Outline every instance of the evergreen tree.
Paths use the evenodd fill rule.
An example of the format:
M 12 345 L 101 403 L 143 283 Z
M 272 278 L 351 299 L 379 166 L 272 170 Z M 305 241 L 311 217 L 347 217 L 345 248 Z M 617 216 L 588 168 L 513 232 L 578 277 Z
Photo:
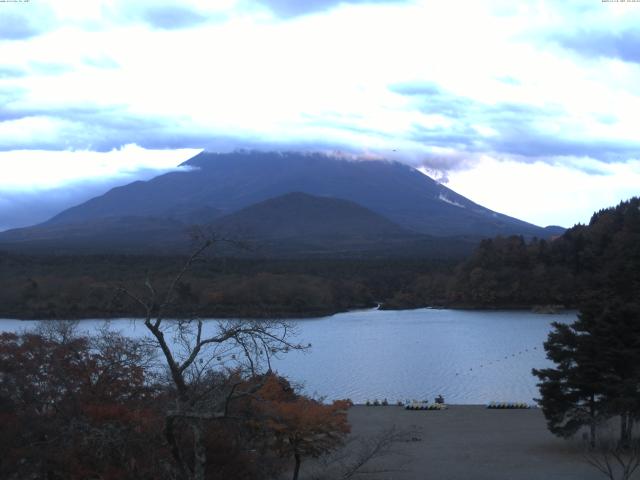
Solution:
M 590 444 L 595 445 L 596 426 L 602 419 L 619 416 L 621 424 L 620 433 L 620 445 L 630 444 L 634 421 L 640 417 L 640 304 L 623 300 L 619 297 L 594 295 L 591 301 L 583 305 L 577 321 L 570 325 L 555 323 L 554 328 L 544 345 L 548 357 L 557 367 L 532 371 L 540 380 L 539 386 L 542 397 L 539 401 L 551 432 L 564 437 L 573 436 L 582 426 L 590 426 Z
M 562 437 L 569 437 L 585 426 L 589 427 L 591 445 L 595 445 L 597 424 L 605 417 L 605 411 L 603 404 L 603 380 L 600 370 L 599 359 L 593 339 L 581 329 L 579 322 L 569 325 L 554 322 L 554 328 L 544 345 L 548 358 L 556 364 L 556 368 L 534 369 L 532 373 L 540 379 L 539 387 L 542 397 L 539 401 L 551 432 Z
M 640 417 L 640 304 L 633 301 L 625 301 L 617 296 L 605 302 L 601 301 L 582 312 L 581 321 L 590 325 L 592 339 L 596 349 L 600 366 L 599 373 L 603 380 L 602 393 L 608 416 L 620 416 L 620 445 L 625 446 L 630 445 L 634 422 Z

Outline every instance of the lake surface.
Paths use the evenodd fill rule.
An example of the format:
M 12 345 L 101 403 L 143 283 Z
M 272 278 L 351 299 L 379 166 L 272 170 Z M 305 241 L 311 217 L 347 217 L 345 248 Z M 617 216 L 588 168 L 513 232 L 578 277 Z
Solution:
M 537 379 L 531 375 L 531 369 L 550 366 L 542 346 L 554 321 L 568 323 L 575 321 L 575 313 L 548 315 L 517 311 L 478 311 L 417 309 L 396 311 L 361 310 L 315 319 L 294 320 L 298 333 L 295 342 L 313 344 L 308 352 L 290 352 L 274 362 L 275 370 L 296 382 L 303 383 L 306 393 L 331 399 L 349 398 L 357 403 L 386 398 L 390 401 L 413 399 L 432 399 L 441 393 L 449 404 L 480 404 L 495 401 L 519 401 L 531 403 L 538 396 Z M 111 326 L 131 336 L 147 334 L 141 322 L 122 319 L 110 321 Z M 11 320 L 0 320 L 0 331 L 16 331 L 35 326 L 38 322 Z M 80 330 L 91 330 L 102 326 L 105 322 L 85 319 L 81 324 Z

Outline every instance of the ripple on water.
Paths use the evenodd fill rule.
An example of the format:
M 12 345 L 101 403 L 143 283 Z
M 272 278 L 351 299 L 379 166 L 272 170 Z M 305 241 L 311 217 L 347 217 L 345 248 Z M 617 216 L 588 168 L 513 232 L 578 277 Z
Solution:
M 518 311 L 470 311 L 419 309 L 399 311 L 370 310 L 350 312 L 317 319 L 296 320 L 299 334 L 296 340 L 303 344 L 312 343 L 309 353 L 291 352 L 274 361 L 275 370 L 296 382 L 303 382 L 306 393 L 331 399 L 349 398 L 358 403 L 374 398 L 396 400 L 433 398 L 441 393 L 449 403 L 470 404 L 494 401 L 518 401 L 531 402 L 538 394 L 535 377 L 531 376 L 531 369 L 551 365 L 546 359 L 542 345 L 550 329 L 551 322 L 573 322 L 576 317 L 574 313 L 549 315 Z M 133 337 L 146 334 L 139 322 L 124 319 L 111 321 L 111 326 Z M 23 322 L 15 320 L 0 320 L 0 331 L 15 331 L 34 326 L 38 322 Z M 104 322 L 86 319 L 82 324 L 84 331 L 99 328 Z

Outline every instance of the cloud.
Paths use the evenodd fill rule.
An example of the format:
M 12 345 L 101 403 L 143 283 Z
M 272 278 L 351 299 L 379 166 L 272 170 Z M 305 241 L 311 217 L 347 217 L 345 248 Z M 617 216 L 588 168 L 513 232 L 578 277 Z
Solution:
M 305 123 L 294 127 L 284 136 L 278 130 L 274 136 L 256 136 L 250 130 L 218 131 L 196 121 L 177 121 L 170 115 L 151 116 L 131 112 L 126 106 L 81 105 L 77 106 L 24 109 L 5 107 L 0 115 L 0 149 L 9 150 L 25 148 L 47 150 L 86 149 L 104 153 L 128 143 L 134 143 L 144 148 L 151 149 L 204 148 L 211 150 L 231 150 L 238 147 L 289 150 L 328 150 L 341 149 L 361 153 L 368 148 L 415 165 L 425 166 L 435 175 L 445 180 L 447 171 L 470 167 L 483 153 L 533 162 L 541 159 L 552 164 L 564 161 L 562 157 L 586 157 L 606 162 L 617 162 L 640 157 L 640 142 L 614 140 L 605 138 L 585 138 L 547 129 L 565 115 L 561 109 L 506 102 L 490 104 L 455 95 L 436 85 L 428 83 L 423 85 L 393 86 L 391 91 L 402 92 L 414 104 L 418 113 L 401 138 L 370 122 L 367 118 L 324 114 L 316 116 L 307 115 Z
M 423 122 L 412 125 L 411 135 L 414 140 L 427 146 L 443 148 L 465 154 L 489 154 L 514 158 L 527 162 L 542 160 L 551 163 L 557 163 L 560 157 L 587 157 L 605 162 L 617 162 L 640 158 L 640 141 L 603 138 L 581 135 L 579 129 L 573 131 L 565 126 L 571 122 L 568 112 L 558 105 L 541 106 L 521 103 L 501 102 L 492 104 L 456 95 L 431 82 L 421 83 L 397 84 L 390 87 L 391 91 L 406 96 L 423 114 L 442 119 L 430 125 Z M 441 161 L 441 166 L 450 169 L 457 168 L 457 160 L 463 155 L 450 155 L 448 161 Z M 615 126 L 617 119 L 610 117 L 600 117 L 593 120 Z
M 179 164 L 197 154 L 200 150 L 156 150 L 144 149 L 134 145 L 128 145 L 122 148 L 102 153 L 91 151 L 50 151 L 28 150 L 5 152 L 0 152 L 0 230 L 25 226 L 44 221 L 63 210 L 104 193 L 111 188 L 138 180 L 145 180 L 166 172 L 177 169 Z
M 106 55 L 92 55 L 84 59 L 85 64 L 95 68 L 104 69 L 115 69 L 119 67 L 119 64 L 112 58 Z
M 111 187 L 116 185 L 109 181 L 96 184 L 89 182 L 84 182 L 74 185 L 69 185 L 66 189 L 36 190 L 24 192 L 6 192 L 0 191 L 0 231 L 16 228 L 24 227 L 43 222 L 65 209 L 104 193 Z
M 557 33 L 551 37 L 560 45 L 565 48 L 587 57 L 613 58 L 628 62 L 640 63 L 640 30 L 636 27 L 617 31 L 605 30 L 600 28 L 588 29 L 581 29 L 571 33 Z
M 200 151 L 196 149 L 166 150 L 145 149 L 131 144 L 106 152 L 84 150 L 52 151 L 36 150 L 19 150 L 0 153 L 0 191 L 26 191 L 32 189 L 45 189 L 64 186 L 85 180 L 90 181 L 97 181 L 131 175 L 146 174 L 150 172 L 171 169 Z
M 21 40 L 41 34 L 43 30 L 25 15 L 12 12 L 4 12 L 4 10 L 0 16 L 0 39 L 9 40 Z
M 10 79 L 23 77 L 27 74 L 27 70 L 17 67 L 5 65 L 0 65 L 0 79 Z
M 239 142 L 245 146 L 251 142 L 250 138 L 243 137 L 241 132 L 233 137 L 213 132 L 201 126 L 192 124 L 176 125 L 174 118 L 159 116 L 155 118 L 129 112 L 126 108 L 117 106 L 102 107 L 97 105 L 86 105 L 74 107 L 41 109 L 15 109 L 7 107 L 0 111 L 0 150 L 8 151 L 26 149 L 55 151 L 76 150 L 90 150 L 96 152 L 108 152 L 128 144 L 135 144 L 143 148 L 152 149 L 215 148 L 221 138 L 237 146 Z M 0 104 L 3 94 L 0 90 Z M 255 142 L 264 145 L 269 142 Z
M 635 159 L 640 159 L 640 142 L 631 142 L 621 143 L 616 141 L 582 138 L 558 138 L 550 134 L 546 134 L 526 129 L 520 129 L 516 127 L 504 133 L 494 140 L 490 140 L 485 143 L 497 153 L 507 153 L 521 156 L 528 159 L 546 159 L 552 163 L 556 162 L 558 157 L 586 157 L 612 163 Z
M 522 83 L 521 81 L 516 78 L 506 75 L 508 76 L 503 76 L 497 77 L 497 80 L 506 84 L 511 85 L 521 85 Z
M 194 0 L 152 0 L 67 3 L 41 0 L 15 12 L 23 15 L 37 4 L 52 7 L 44 35 L 25 38 L 18 50 L 14 41 L 0 43 L 0 150 L 90 150 L 107 152 L 132 142 L 148 149 L 201 148 L 224 151 L 239 148 L 333 150 L 375 154 L 428 168 L 440 174 L 471 167 L 485 154 L 526 163 L 566 164 L 585 158 L 606 162 L 624 161 L 638 157 L 637 125 L 640 121 L 640 72 L 634 63 L 587 61 L 548 41 L 555 36 L 578 42 L 577 31 L 597 31 L 598 15 L 605 15 L 601 31 L 633 32 L 612 17 L 600 3 L 585 10 L 580 2 L 508 2 L 503 0 L 447 2 L 422 1 L 347 1 L 221 0 L 205 5 Z M 44 14 L 33 15 L 34 25 L 41 25 Z
M 134 172 L 123 173 L 115 177 L 107 178 L 96 178 L 77 180 L 65 183 L 63 187 L 50 187 L 30 188 L 26 190 L 0 191 L 0 231 L 28 226 L 43 222 L 47 220 L 64 210 L 106 193 L 110 189 L 138 180 L 147 180 L 170 170 L 168 169 L 141 169 Z
M 17 41 L 26 40 L 44 33 L 50 30 L 53 26 L 54 16 L 51 7 L 42 2 L 16 2 L 18 3 L 5 2 L 0 5 L 0 40 L 10 40 Z
M 265 0 L 259 2 L 259 5 L 267 6 L 273 13 L 282 18 L 288 18 L 326 11 L 341 5 L 370 4 L 381 4 L 404 3 L 409 3 L 408 0 L 303 0 Z
M 120 26 L 143 23 L 155 30 L 166 31 L 182 30 L 200 26 L 210 21 L 218 20 L 224 17 L 224 13 L 228 11 L 224 4 L 229 2 L 221 2 L 217 5 L 213 2 L 206 3 L 189 0 L 180 1 L 168 0 L 139 0 L 135 2 L 131 2 L 124 0 L 117 0 L 103 6 L 103 12 L 116 27 Z
M 70 65 L 66 64 L 51 62 L 37 61 L 29 62 L 30 69 L 33 74 L 50 76 L 55 75 L 60 75 L 67 72 L 73 71 L 74 67 Z
M 0 83 L 0 114 L 8 114 L 8 111 L 10 104 L 23 97 L 28 91 L 25 87 L 4 86 Z M 14 117 L 12 114 L 12 118 Z
M 412 96 L 429 97 L 441 96 L 444 93 L 442 88 L 434 82 L 426 81 L 420 81 L 418 82 L 408 82 L 393 84 L 389 87 L 391 91 L 404 95 Z
M 581 163 L 599 170 L 597 175 L 581 170 L 574 169 L 572 165 L 553 165 L 542 162 L 525 163 L 509 160 L 499 160 L 485 156 L 474 168 L 450 172 L 448 186 L 483 206 L 542 226 L 549 225 L 558 225 L 569 227 L 579 222 L 587 223 L 594 211 L 617 204 L 621 200 L 637 195 L 640 182 L 640 161 L 631 161 L 622 163 L 600 164 L 588 159 L 581 159 Z
M 165 6 L 149 7 L 142 11 L 142 18 L 148 22 L 152 27 L 163 29 L 176 29 L 185 28 L 200 24 L 206 21 L 207 17 L 194 10 L 185 7 L 174 5 L 167 5 Z

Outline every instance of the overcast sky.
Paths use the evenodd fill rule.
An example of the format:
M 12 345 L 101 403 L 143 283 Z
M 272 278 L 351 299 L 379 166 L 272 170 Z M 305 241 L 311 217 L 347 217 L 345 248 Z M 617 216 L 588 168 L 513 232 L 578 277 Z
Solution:
M 0 1 L 0 229 L 34 223 L 116 185 L 166 172 L 201 150 L 228 151 L 236 148 L 341 151 L 402 161 L 415 166 L 480 204 L 540 225 L 587 222 L 592 212 L 640 193 L 640 2 L 471 0 L 446 1 L 220 0 L 213 2 L 147 0 L 79 1 Z

